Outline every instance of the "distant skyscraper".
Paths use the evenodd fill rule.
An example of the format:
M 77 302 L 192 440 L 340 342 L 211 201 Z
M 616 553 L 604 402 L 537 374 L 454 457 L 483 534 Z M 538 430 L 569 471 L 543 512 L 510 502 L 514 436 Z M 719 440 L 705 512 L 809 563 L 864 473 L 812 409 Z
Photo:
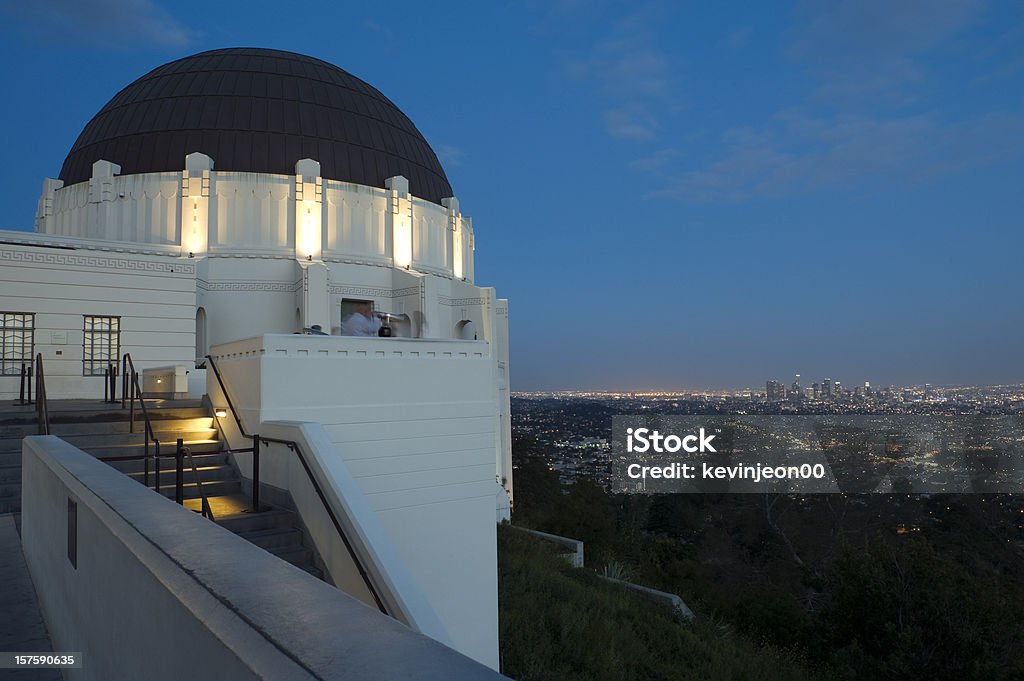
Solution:
M 812 394 L 814 400 L 819 400 L 821 396 L 821 386 L 817 383 L 812 383 Z
M 828 400 L 832 399 L 833 395 L 833 390 L 832 381 L 830 378 L 826 378 L 822 383 L 822 399 Z
M 766 384 L 766 397 L 769 402 L 777 402 L 782 401 L 786 398 L 785 391 L 785 386 L 780 382 L 773 380 L 769 380 Z

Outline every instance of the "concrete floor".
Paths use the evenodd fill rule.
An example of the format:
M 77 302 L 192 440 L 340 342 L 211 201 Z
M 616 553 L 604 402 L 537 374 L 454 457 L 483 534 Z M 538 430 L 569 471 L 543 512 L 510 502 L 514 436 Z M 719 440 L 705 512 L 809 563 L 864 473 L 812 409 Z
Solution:
M 0 652 L 52 652 L 52 645 L 39 606 L 34 587 L 26 565 L 14 514 L 2 514 L 0 518 Z M 14 681 L 61 681 L 63 677 L 60 671 L 55 669 L 28 669 L 24 670 L 0 670 L 0 677 Z

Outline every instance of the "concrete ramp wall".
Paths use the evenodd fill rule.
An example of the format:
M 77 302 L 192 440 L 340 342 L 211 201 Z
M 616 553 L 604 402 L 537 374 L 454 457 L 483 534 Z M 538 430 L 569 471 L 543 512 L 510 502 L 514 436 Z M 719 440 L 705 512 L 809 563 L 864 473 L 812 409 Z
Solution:
M 399 678 L 488 680 L 504 678 L 489 669 L 383 615 L 196 514 L 171 502 L 52 435 L 25 438 L 23 452 L 23 548 L 55 650 L 83 653 L 83 669 L 64 670 L 67 679 L 355 679 L 367 681 Z

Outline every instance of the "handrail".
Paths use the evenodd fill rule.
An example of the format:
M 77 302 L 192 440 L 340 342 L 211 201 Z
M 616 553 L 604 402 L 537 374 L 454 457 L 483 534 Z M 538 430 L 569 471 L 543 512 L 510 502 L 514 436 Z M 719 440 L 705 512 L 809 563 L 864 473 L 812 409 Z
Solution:
M 201 500 L 202 515 L 215 522 L 215 518 L 208 497 L 203 489 L 196 465 L 192 456 L 191 448 L 183 447 L 183 440 L 179 438 L 175 454 L 167 454 L 155 453 L 152 458 L 156 461 L 156 465 L 159 467 L 160 459 L 173 459 L 176 463 L 176 479 L 175 502 L 184 506 L 184 501 L 182 488 L 183 460 L 187 457 L 196 480 Z M 97 459 L 106 463 L 145 460 L 150 459 L 149 455 L 98 456 Z
M 141 408 L 144 420 L 144 454 L 145 458 L 144 477 L 144 486 L 149 487 L 149 443 L 151 438 L 155 446 L 155 465 L 156 491 L 160 492 L 160 466 L 159 459 L 160 441 L 156 438 L 145 401 L 138 380 L 138 373 L 135 368 L 130 353 L 125 353 L 122 358 L 122 409 L 125 408 L 126 396 L 130 407 L 129 432 L 134 432 L 135 414 L 135 402 L 137 398 Z M 127 396 L 130 390 L 131 396 Z
M 283 444 L 297 454 L 302 466 L 329 516 L 350 557 L 379 609 L 383 613 L 390 616 L 390 614 L 364 565 L 356 553 L 311 469 L 298 443 L 294 441 L 249 434 L 246 430 L 216 364 L 211 355 L 205 355 L 208 365 L 213 368 L 214 374 L 242 436 L 253 441 L 254 470 L 258 470 L 258 455 L 260 442 Z M 255 490 L 258 483 L 258 477 L 254 477 L 253 485 Z M 254 493 L 258 500 L 258 492 Z
M 190 446 L 182 448 L 184 454 L 188 459 L 201 500 L 201 512 L 203 516 L 214 522 L 216 522 L 209 500 L 203 488 L 203 484 L 196 465 L 192 456 L 192 452 Z
M 43 435 L 49 435 L 49 417 L 42 353 L 37 353 L 35 360 L 36 386 L 36 406 L 38 429 L 38 434 Z

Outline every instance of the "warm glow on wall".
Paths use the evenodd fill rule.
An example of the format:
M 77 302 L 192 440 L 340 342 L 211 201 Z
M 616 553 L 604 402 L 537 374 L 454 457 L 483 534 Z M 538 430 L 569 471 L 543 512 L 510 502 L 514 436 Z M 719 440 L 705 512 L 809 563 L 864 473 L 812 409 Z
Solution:
M 463 270 L 463 234 L 461 222 L 461 218 L 455 216 L 454 221 L 453 244 L 453 273 L 456 279 L 461 279 L 464 277 Z
M 296 249 L 298 258 L 306 259 L 318 256 L 320 248 L 320 206 L 317 202 L 310 200 L 298 202 L 297 210 L 298 214 L 296 222 L 297 228 Z
M 208 206 L 208 199 L 201 197 L 186 197 L 184 201 L 186 208 L 184 212 L 183 239 L 184 250 L 193 255 L 204 253 L 207 247 L 207 240 L 208 228 L 207 224 Z
M 410 215 L 402 213 L 394 214 L 393 230 L 394 236 L 394 261 L 396 266 L 407 268 L 411 266 L 412 262 L 412 221 Z

